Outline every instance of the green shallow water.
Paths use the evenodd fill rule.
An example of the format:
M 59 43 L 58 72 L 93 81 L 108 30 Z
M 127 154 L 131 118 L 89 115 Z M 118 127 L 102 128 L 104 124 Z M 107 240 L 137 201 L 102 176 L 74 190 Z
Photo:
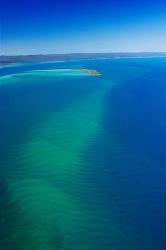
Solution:
M 100 128 L 100 123 L 102 112 L 101 108 L 103 99 L 107 89 L 112 85 L 103 81 L 102 84 L 99 80 L 98 86 L 94 91 L 87 95 L 80 97 L 76 102 L 68 104 L 62 111 L 52 112 L 48 111 L 46 117 L 35 123 L 31 128 L 24 136 L 23 142 L 11 147 L 9 155 L 11 154 L 13 158 L 12 168 L 7 175 L 7 185 L 11 193 L 11 202 L 19 201 L 21 207 L 21 211 L 26 215 L 24 219 L 26 224 L 26 220 L 30 222 L 28 229 L 30 243 L 27 243 L 27 249 L 61 249 L 61 244 L 66 249 L 72 249 L 73 244 L 80 245 L 79 239 L 79 235 L 84 235 L 89 229 L 89 221 L 94 215 L 94 211 L 81 200 L 82 195 L 92 195 L 86 191 L 86 173 L 82 156 L 82 152 L 89 139 L 95 135 Z M 67 81 L 65 77 L 80 77 L 91 78 L 96 78 L 80 70 L 38 70 L 20 74 L 4 76 L 1 85 L 12 84 L 27 84 L 32 78 L 35 79 L 35 84 L 40 84 L 40 81 L 52 81 L 56 84 L 56 77 L 63 77 L 63 81 Z M 64 99 L 65 97 L 65 88 L 64 90 Z
M 15 153 L 17 158 L 15 172 L 10 181 L 9 179 L 9 185 L 14 195 L 15 199 L 21 200 L 23 210 L 24 208 L 28 217 L 33 218 L 33 227 L 36 231 L 37 237 L 37 241 L 42 239 L 42 243 L 36 243 L 39 249 L 45 249 L 45 245 L 42 238 L 44 234 L 54 237 L 54 230 L 52 233 L 52 227 L 59 227 L 64 234 L 69 236 L 69 243 L 66 238 L 66 246 L 70 245 L 70 240 L 74 240 L 76 234 L 85 227 L 84 231 L 88 230 L 88 217 L 91 212 L 86 210 L 86 206 L 79 201 L 78 196 L 75 195 L 75 190 L 80 190 L 80 194 L 86 187 L 86 173 L 84 173 L 83 162 L 81 152 L 88 141 L 95 134 L 99 128 L 99 124 L 101 113 L 100 108 L 104 92 L 103 89 L 90 96 L 82 99 L 78 102 L 69 106 L 69 107 L 58 113 L 50 113 L 46 120 L 36 125 L 27 136 L 26 142 L 18 147 Z M 45 241 L 48 249 L 48 240 L 46 237 Z

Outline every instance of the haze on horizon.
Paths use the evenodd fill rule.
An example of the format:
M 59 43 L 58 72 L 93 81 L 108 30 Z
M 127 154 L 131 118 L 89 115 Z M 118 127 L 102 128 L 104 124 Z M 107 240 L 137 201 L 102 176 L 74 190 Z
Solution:
M 121 52 L 166 52 L 166 1 L 162 0 L 143 1 L 119 0 L 115 2 L 105 0 L 101 1 L 97 0 L 88 1 L 74 0 L 69 1 L 65 0 L 58 1 L 46 0 L 42 1 L 36 0 L 23 1 L 15 0 L 1 0 L 2 11 L 1 48 L 0 54 L 7 55 L 36 54 L 66 53 Z

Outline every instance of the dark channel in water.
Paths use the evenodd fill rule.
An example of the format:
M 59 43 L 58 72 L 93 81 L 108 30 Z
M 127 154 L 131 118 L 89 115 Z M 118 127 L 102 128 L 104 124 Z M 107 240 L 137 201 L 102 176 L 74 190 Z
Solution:
M 98 203 L 98 208 L 100 208 L 100 216 L 106 217 L 104 233 L 102 236 L 103 227 L 99 224 L 98 229 L 101 233 L 97 240 L 99 246 L 109 250 L 111 246 L 115 249 L 122 250 L 126 249 L 145 250 L 149 249 L 160 250 L 165 250 L 166 246 L 166 141 L 166 72 L 160 68 L 142 76 L 122 83 L 111 88 L 105 97 L 103 108 L 102 131 L 96 137 L 91 139 L 88 144 L 84 153 L 84 158 L 89 168 L 94 170 L 89 176 L 89 182 L 91 182 L 91 188 L 95 190 L 94 197 Z M 111 235 L 108 243 L 108 237 L 107 233 Z M 118 233 L 115 231 L 118 227 Z M 112 225 L 108 222 L 112 221 Z
M 104 120 L 106 129 L 110 130 L 125 143 L 139 151 L 146 156 L 166 166 L 166 114 L 166 74 L 164 70 L 158 70 L 151 73 L 147 73 L 144 77 L 139 77 L 133 80 L 130 80 L 122 84 L 115 87 L 108 93 L 106 105 L 108 112 L 105 112 Z M 112 115 L 108 114 L 111 109 Z

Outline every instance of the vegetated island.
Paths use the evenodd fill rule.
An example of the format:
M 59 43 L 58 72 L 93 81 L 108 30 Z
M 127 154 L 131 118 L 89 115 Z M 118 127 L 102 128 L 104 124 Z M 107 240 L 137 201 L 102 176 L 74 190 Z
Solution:
M 81 70 L 87 73 L 92 75 L 101 76 L 102 75 L 99 71 L 90 69 L 89 69 L 82 68 L 78 70 Z

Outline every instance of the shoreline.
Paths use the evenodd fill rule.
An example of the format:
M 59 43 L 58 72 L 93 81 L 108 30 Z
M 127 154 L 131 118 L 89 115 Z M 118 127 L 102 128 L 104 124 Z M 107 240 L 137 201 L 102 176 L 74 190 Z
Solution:
M 166 58 L 166 51 L 162 51 L 164 52 L 119 52 L 91 53 L 81 53 L 61 54 L 46 54 L 26 55 L 0 55 L 0 66 L 3 66 L 18 63 L 40 63 L 40 62 L 44 63 L 58 61 L 56 62 L 65 61 L 91 60 L 102 59 L 107 59 L 128 58 L 158 58 L 163 57 L 161 58 Z

